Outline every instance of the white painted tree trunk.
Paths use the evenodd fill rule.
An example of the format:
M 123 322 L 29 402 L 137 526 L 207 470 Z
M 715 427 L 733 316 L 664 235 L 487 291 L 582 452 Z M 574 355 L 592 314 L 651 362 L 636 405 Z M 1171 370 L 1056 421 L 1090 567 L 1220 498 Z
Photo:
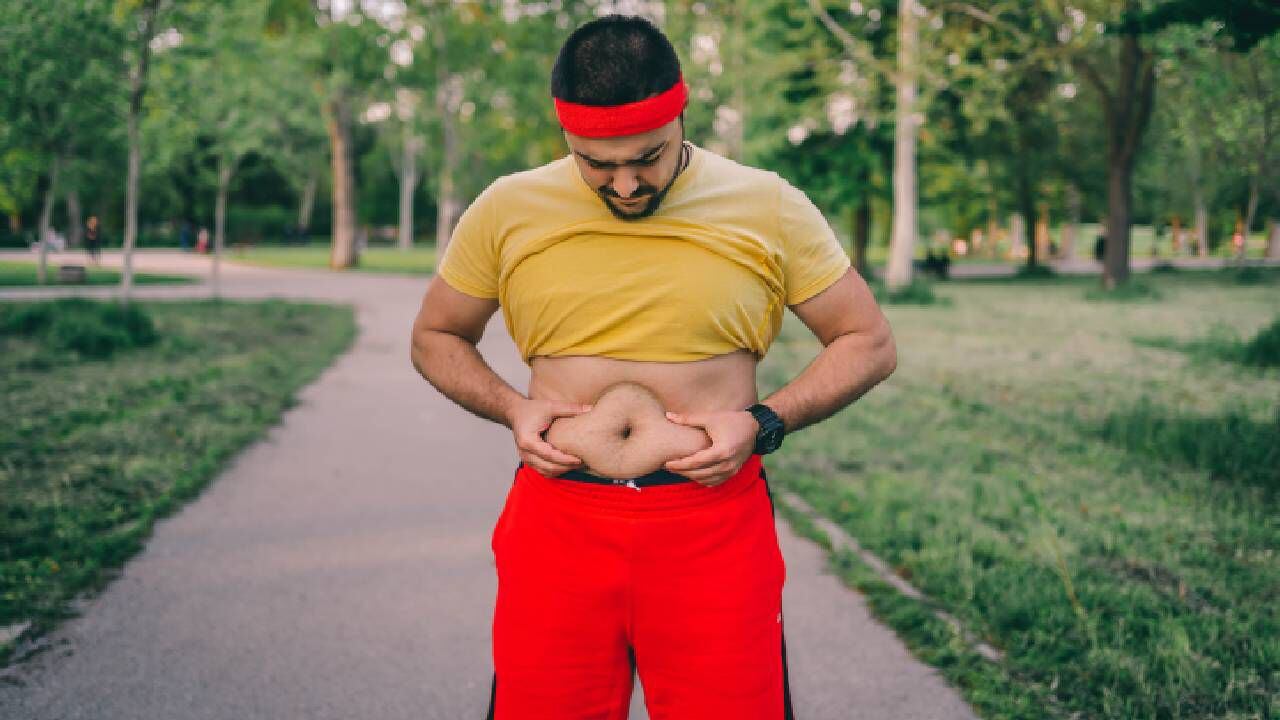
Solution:
M 398 246 L 401 251 L 412 250 L 414 231 L 413 197 L 419 178 L 416 161 L 420 146 L 420 141 L 412 132 L 406 122 L 403 141 L 402 156 L 400 167 L 400 182 Z
M 918 41 L 917 18 L 914 11 L 916 0 L 902 0 L 899 4 L 899 34 L 897 92 L 895 116 L 895 161 L 893 179 L 894 205 L 892 237 L 885 280 L 888 288 L 894 290 L 909 284 L 912 279 L 912 264 L 917 232 L 917 201 L 915 148 L 917 131 L 914 120 L 916 93 L 916 56 Z
M 212 297 L 216 299 L 221 298 L 220 283 L 220 265 L 225 242 L 226 211 L 229 186 L 235 165 L 227 158 L 220 158 L 218 170 L 218 186 L 215 207 L 215 216 L 214 249 L 211 267 L 211 289 Z
M 55 155 L 52 160 L 51 164 L 49 185 L 46 191 L 38 224 L 37 235 L 39 249 L 37 271 L 37 282 L 41 285 L 46 284 L 47 274 L 47 259 L 52 213 L 55 200 L 61 162 L 61 156 Z
M 1272 218 L 1265 258 L 1269 259 L 1280 259 L 1280 218 Z
M 317 188 L 317 179 L 313 171 L 309 177 L 304 187 L 300 200 L 298 220 L 298 225 L 301 232 L 305 233 L 310 225 L 312 212 L 314 205 L 314 200 Z
M 458 160 L 457 133 L 453 97 L 453 81 L 446 73 L 440 85 L 441 90 L 437 94 L 437 107 L 441 122 L 441 161 L 439 166 L 437 184 L 437 217 L 436 238 L 437 256 L 442 257 L 450 239 L 460 209 L 455 184 L 455 170 Z

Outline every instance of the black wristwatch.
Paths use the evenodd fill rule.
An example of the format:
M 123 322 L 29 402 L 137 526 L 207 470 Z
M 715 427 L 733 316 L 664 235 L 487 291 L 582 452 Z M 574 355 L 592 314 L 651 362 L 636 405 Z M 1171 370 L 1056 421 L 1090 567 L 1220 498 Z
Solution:
M 757 435 L 753 452 L 762 455 L 771 453 L 778 449 L 782 443 L 786 431 L 783 421 L 768 405 L 757 403 L 746 409 L 756 420 L 760 427 Z

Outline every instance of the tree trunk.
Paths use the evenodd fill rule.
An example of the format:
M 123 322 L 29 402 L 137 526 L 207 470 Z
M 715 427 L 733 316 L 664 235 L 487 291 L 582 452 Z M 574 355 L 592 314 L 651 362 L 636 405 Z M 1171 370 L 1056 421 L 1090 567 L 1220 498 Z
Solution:
M 1019 259 L 1026 250 L 1027 246 L 1026 236 L 1025 219 L 1021 213 L 1013 213 L 1009 218 L 1009 231 L 1010 255 L 1014 260 Z
M 1280 218 L 1272 218 L 1271 225 L 1265 257 L 1268 259 L 1280 260 Z
M 1034 231 L 1033 254 L 1043 260 L 1048 261 L 1050 254 L 1050 240 L 1048 207 L 1046 203 L 1040 202 L 1038 209 L 1038 213 Z
M 1112 157 L 1108 171 L 1108 208 L 1106 240 L 1104 250 L 1103 285 L 1105 289 L 1110 290 L 1129 280 L 1131 189 L 1131 167 L 1124 164 L 1121 158 Z
M 400 250 L 405 251 L 412 249 L 414 224 L 413 199 L 418 179 L 416 159 L 419 148 L 419 140 L 410 130 L 408 123 L 406 123 L 403 141 L 402 158 L 400 165 L 400 187 L 399 210 L 398 245 Z
M 68 228 L 67 233 L 67 243 L 69 248 L 80 246 L 83 240 L 83 230 L 82 211 L 78 191 L 74 188 L 70 188 L 66 197 L 66 204 Z
M 331 156 L 333 180 L 333 234 L 330 261 L 331 269 L 343 269 L 355 266 L 358 262 L 358 253 L 355 241 L 355 184 L 352 164 L 350 100 L 340 91 L 332 95 L 326 106 L 326 123 L 331 145 Z
M 47 272 L 47 258 L 52 212 L 55 200 L 60 167 L 62 159 L 60 155 L 56 155 L 52 158 L 49 183 L 44 199 L 38 224 L 38 236 L 39 258 L 37 268 L 37 282 L 41 285 L 46 284 Z
M 454 81 L 441 67 L 438 73 L 437 109 L 441 122 L 441 160 L 438 171 L 437 186 L 437 217 L 436 238 L 437 256 L 441 258 L 447 247 L 460 209 L 455 186 L 455 174 L 459 152 L 455 114 Z
M 1129 279 L 1132 173 L 1139 147 L 1149 121 L 1154 103 L 1155 81 L 1155 59 L 1152 53 L 1141 46 L 1136 30 L 1121 30 L 1117 72 L 1107 72 L 1108 77 L 1115 77 L 1114 88 L 1090 59 L 1082 56 L 1073 59 L 1077 69 L 1098 92 L 1102 105 L 1107 135 L 1108 159 L 1108 210 L 1102 286 L 1109 290 Z M 1125 9 L 1128 14 L 1136 14 L 1140 8 L 1137 0 L 1126 0 Z
M 871 213 L 871 206 L 868 198 L 863 195 L 853 215 L 853 231 L 852 235 L 855 267 L 860 276 L 865 278 L 870 277 L 871 269 L 869 263 L 867 251 L 870 239 Z
M 306 231 L 309 229 L 317 186 L 317 178 L 314 172 L 309 177 L 304 187 L 300 200 L 298 219 L 299 233 L 305 235 Z
M 1203 258 L 1208 256 L 1208 214 L 1206 205 L 1202 190 L 1198 186 L 1195 191 L 1195 217 L 1197 249 L 1198 256 Z
M 998 221 L 998 208 L 995 197 L 995 188 L 992 186 L 990 195 L 988 197 L 988 211 L 986 232 L 986 236 L 984 242 L 987 257 L 995 258 L 997 255 L 997 236 L 999 228 Z
M 234 163 L 225 158 L 219 158 L 218 177 L 218 186 L 215 207 L 214 253 L 213 251 L 211 282 L 212 297 L 216 299 L 221 297 L 220 288 L 220 265 L 222 254 L 225 244 L 225 224 L 227 200 L 230 182 L 234 169 Z
M 1019 132 L 1019 149 L 1015 154 L 1018 215 L 1021 221 L 1015 242 L 1019 251 L 1026 251 L 1026 266 L 1034 266 L 1038 261 L 1036 242 L 1027 242 L 1026 223 L 1034 224 L 1036 216 L 1034 182 L 1030 165 L 1031 150 L 1023 137 L 1023 133 Z M 1015 257 L 1021 253 L 1016 251 Z
M 1068 260 L 1075 259 L 1078 227 L 1080 221 L 1082 200 L 1079 190 L 1073 185 L 1068 185 L 1066 189 L 1067 209 L 1068 213 L 1066 223 L 1063 227 L 1059 251 L 1060 257 Z
M 126 202 L 122 248 L 121 302 L 128 305 L 133 281 L 132 258 L 138 231 L 138 199 L 140 176 L 140 121 L 150 55 L 150 44 L 155 34 L 156 17 L 161 0 L 150 0 L 142 6 L 137 47 L 138 63 L 130 72 L 130 101 L 127 115 L 128 161 L 126 184 Z
M 1248 237 L 1256 217 L 1259 200 L 1260 188 L 1259 188 L 1262 170 L 1260 168 L 1259 171 L 1253 174 L 1249 182 L 1249 192 L 1243 222 L 1243 231 L 1245 240 L 1242 249 L 1247 251 L 1248 243 Z M 1242 257 L 1246 254 L 1242 251 Z
M 914 10 L 915 0 L 902 0 L 899 4 L 899 34 L 897 92 L 895 115 L 895 158 L 893 178 L 894 194 L 893 234 L 886 272 L 886 285 L 892 291 L 912 282 L 914 248 L 917 231 L 916 161 L 915 148 L 917 131 L 914 120 L 916 88 L 916 55 L 918 40 L 917 18 Z

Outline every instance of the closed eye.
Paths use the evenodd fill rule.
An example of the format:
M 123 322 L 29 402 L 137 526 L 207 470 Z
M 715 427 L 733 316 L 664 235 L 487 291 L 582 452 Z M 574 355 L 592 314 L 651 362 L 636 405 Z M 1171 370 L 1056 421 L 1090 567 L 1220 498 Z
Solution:
M 658 160 L 659 156 L 657 155 L 652 157 L 623 163 L 624 166 L 653 166 Z M 620 165 L 613 163 L 604 163 L 588 160 L 587 163 L 593 169 L 614 169 Z

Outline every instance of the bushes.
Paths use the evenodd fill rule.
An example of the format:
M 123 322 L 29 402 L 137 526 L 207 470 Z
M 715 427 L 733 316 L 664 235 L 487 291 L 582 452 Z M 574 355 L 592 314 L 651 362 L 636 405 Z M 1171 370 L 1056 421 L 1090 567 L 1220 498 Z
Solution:
M 108 358 L 118 351 L 151 345 L 159 338 L 151 318 L 135 305 L 125 306 L 107 302 L 96 302 L 80 298 L 68 298 L 54 301 L 12 306 L 0 306 L 0 335 L 20 336 L 34 339 L 51 350 L 74 352 L 83 358 L 96 359 Z
M 1250 341 L 1244 345 L 1241 351 L 1241 360 L 1246 364 L 1264 367 L 1280 367 L 1280 315 L 1274 319 L 1270 325 L 1264 328 Z

